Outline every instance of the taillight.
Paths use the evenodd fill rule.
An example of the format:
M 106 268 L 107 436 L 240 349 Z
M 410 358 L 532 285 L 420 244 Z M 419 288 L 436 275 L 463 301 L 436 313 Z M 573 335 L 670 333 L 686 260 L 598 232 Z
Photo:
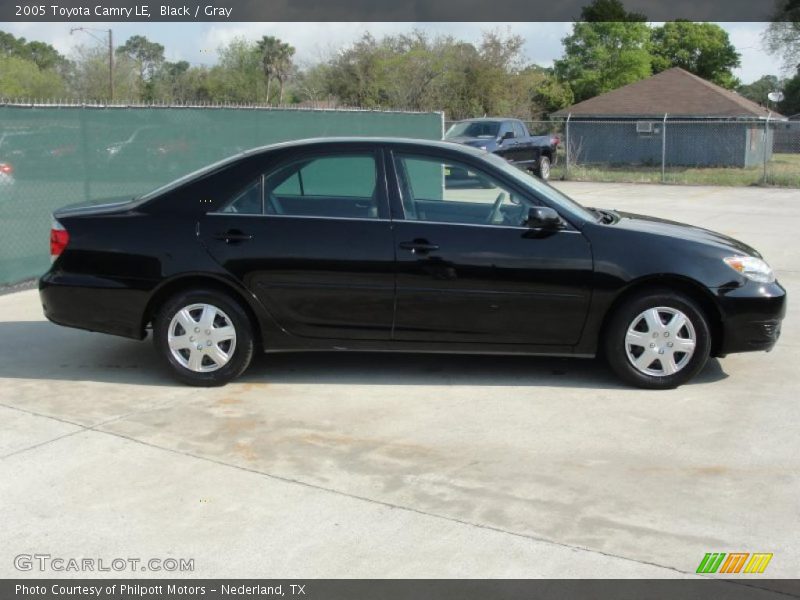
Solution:
M 50 248 L 51 262 L 55 261 L 58 256 L 64 251 L 69 241 L 69 235 L 66 229 L 58 221 L 54 219 L 52 225 L 50 235 Z
M 11 175 L 13 172 L 13 168 L 10 164 L 4 163 L 0 163 L 0 172 Z

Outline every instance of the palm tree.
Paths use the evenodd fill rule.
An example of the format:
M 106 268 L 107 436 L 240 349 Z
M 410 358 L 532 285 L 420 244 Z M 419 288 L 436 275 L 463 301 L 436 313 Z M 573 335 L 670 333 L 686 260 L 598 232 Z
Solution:
M 270 100 L 270 95 L 271 81 L 275 73 L 275 64 L 280 48 L 283 44 L 279 39 L 273 36 L 264 36 L 257 43 L 257 49 L 261 56 L 261 63 L 267 85 L 266 94 L 266 103 L 269 104 Z
M 292 73 L 293 65 L 292 57 L 295 53 L 295 48 L 287 43 L 280 43 L 278 49 L 277 55 L 273 67 L 273 72 L 275 77 L 279 83 L 279 106 L 283 103 L 284 86 L 286 81 Z

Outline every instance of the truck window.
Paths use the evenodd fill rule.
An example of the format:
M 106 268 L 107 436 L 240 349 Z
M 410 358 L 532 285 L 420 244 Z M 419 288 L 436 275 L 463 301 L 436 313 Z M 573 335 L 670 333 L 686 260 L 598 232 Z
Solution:
M 499 137 L 501 137 L 501 138 L 505 136 L 506 132 L 510 132 L 514 133 L 511 123 L 512 122 L 504 121 L 501 125 L 499 133 Z M 516 137 L 516 133 L 515 135 L 512 137 Z

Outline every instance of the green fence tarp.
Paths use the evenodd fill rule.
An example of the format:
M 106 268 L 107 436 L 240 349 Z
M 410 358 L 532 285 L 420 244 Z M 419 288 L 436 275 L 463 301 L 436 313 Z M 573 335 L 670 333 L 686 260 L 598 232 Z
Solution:
M 45 107 L 0 106 L 0 161 L 14 169 L 11 177 L 0 174 L 0 285 L 40 276 L 49 266 L 49 233 L 52 211 L 60 206 L 86 200 L 101 202 L 109 198 L 138 195 L 215 161 L 247 149 L 283 141 L 324 136 L 398 136 L 440 140 L 442 131 L 442 115 L 438 113 L 415 113 L 364 111 L 261 109 L 253 108 L 205 108 Z

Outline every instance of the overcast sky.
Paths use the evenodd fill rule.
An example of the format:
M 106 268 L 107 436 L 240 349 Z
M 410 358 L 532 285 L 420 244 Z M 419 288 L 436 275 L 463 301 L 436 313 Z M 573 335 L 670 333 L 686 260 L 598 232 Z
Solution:
M 378 37 L 387 34 L 407 32 L 415 28 L 435 34 L 449 34 L 461 39 L 476 41 L 485 29 L 497 29 L 522 35 L 526 41 L 525 51 L 529 60 L 544 66 L 551 66 L 554 59 L 559 58 L 562 52 L 561 39 L 571 31 L 571 23 L 513 23 L 506 25 L 478 23 L 262 23 L 116 23 L 0 23 L 0 28 L 15 35 L 50 43 L 64 54 L 69 55 L 75 45 L 97 43 L 84 33 L 69 34 L 70 27 L 83 26 L 104 29 L 112 28 L 116 45 L 121 45 L 130 36 L 139 34 L 164 45 L 167 59 L 171 61 L 186 60 L 193 64 L 213 64 L 216 60 L 216 49 L 239 35 L 255 40 L 264 35 L 274 35 L 297 47 L 296 61 L 301 65 L 317 61 L 339 47 L 356 39 L 366 30 Z M 779 60 L 767 54 L 762 47 L 761 36 L 766 23 L 720 23 L 741 55 L 742 66 L 733 72 L 745 83 L 749 83 L 766 74 L 779 74 Z

